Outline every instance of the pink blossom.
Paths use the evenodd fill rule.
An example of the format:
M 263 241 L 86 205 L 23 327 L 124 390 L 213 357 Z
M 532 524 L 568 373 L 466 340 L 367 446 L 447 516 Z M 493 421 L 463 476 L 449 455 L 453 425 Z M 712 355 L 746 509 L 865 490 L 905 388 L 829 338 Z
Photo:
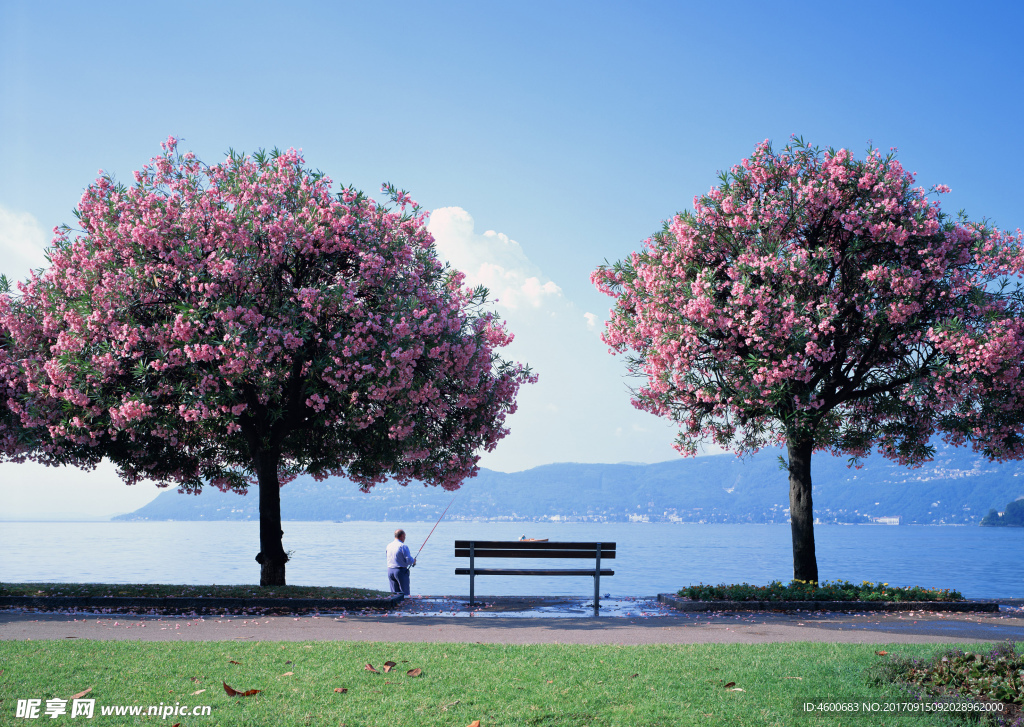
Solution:
M 694 200 L 694 210 L 677 216 L 626 260 L 596 269 L 590 279 L 617 302 L 602 337 L 613 352 L 630 354 L 629 369 L 647 382 L 634 392 L 633 406 L 673 420 L 680 427 L 677 449 L 690 456 L 707 440 L 745 454 L 776 444 L 810 443 L 813 450 L 863 457 L 874 448 L 905 464 L 917 464 L 930 457 L 929 437 L 941 430 L 957 444 L 969 441 L 989 457 L 1024 457 L 1024 380 L 1020 375 L 1024 351 L 1023 296 L 997 292 L 996 279 L 1024 276 L 1024 236 L 946 217 L 891 154 L 884 157 L 875 149 L 860 161 L 847 150 L 821 153 L 796 139 L 777 154 L 766 141 L 731 171 L 722 184 Z
M 9 405 L 0 410 L 0 445 L 7 454 L 91 465 L 105 455 L 114 459 L 127 482 L 146 479 L 196 492 L 206 483 L 242 491 L 255 482 L 273 489 L 303 469 L 317 476 L 344 475 L 366 489 L 390 476 L 404 484 L 414 479 L 453 490 L 477 472 L 476 460 L 508 433 L 503 421 L 514 409 L 518 387 L 535 379 L 527 368 L 497 356 L 512 336 L 463 283 L 462 273 L 445 270 L 425 229 L 426 215 L 405 192 L 386 186 L 401 210 L 397 213 L 350 189 L 333 196 L 329 179 L 305 169 L 299 151 L 229 156 L 223 163 L 205 167 L 170 136 L 162 145 L 163 153 L 135 175 L 135 185 L 123 189 L 104 174 L 85 190 L 76 212 L 83 233 L 59 227 L 50 250 L 52 267 L 19 285 L 19 295 L 0 294 L 0 383 Z

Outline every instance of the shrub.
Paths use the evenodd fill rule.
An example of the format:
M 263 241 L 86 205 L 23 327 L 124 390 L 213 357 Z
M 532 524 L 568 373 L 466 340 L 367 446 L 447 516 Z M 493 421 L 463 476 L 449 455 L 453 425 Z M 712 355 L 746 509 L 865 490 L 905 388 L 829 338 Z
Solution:
M 878 664 L 869 674 L 869 683 L 876 686 L 889 683 L 900 684 L 917 699 L 931 697 L 938 701 L 968 701 L 984 703 L 1000 702 L 1003 708 L 999 712 L 973 713 L 975 717 L 983 716 L 991 724 L 1024 727 L 1024 654 L 1017 653 L 1013 643 L 1009 642 L 997 646 L 987 653 L 967 652 L 957 649 L 940 652 L 929 660 L 910 659 L 896 656 Z
M 748 584 L 692 585 L 679 590 L 678 595 L 699 601 L 718 600 L 745 601 L 873 601 L 903 602 L 908 601 L 964 601 L 961 592 L 948 589 L 929 589 L 918 586 L 906 587 L 892 587 L 887 583 L 872 583 L 865 581 L 859 584 L 841 580 L 818 583 L 795 580 L 786 585 L 776 580 L 763 587 Z

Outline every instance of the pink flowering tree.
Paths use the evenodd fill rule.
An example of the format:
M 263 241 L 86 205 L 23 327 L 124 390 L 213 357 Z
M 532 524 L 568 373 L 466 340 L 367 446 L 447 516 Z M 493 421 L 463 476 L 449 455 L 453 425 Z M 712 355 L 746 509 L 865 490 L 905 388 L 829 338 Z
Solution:
M 626 260 L 601 266 L 592 276 L 593 283 L 617 300 L 603 337 L 614 352 L 627 353 L 630 372 L 647 380 L 635 393 L 633 406 L 673 420 L 680 426 L 676 449 L 691 457 L 706 440 L 744 455 L 780 443 L 787 448 L 795 579 L 818 582 L 813 530 L 811 456 L 816 450 L 848 455 L 854 463 L 875 447 L 887 457 L 911 466 L 931 458 L 930 436 L 941 430 L 956 445 L 970 440 L 992 458 L 1021 457 L 1021 363 L 1024 358 L 1020 292 L 1009 289 L 1009 280 L 1024 273 L 1021 234 L 1009 235 L 985 225 L 947 218 L 893 156 L 872 151 L 861 161 L 846 150 L 821 152 L 796 139 L 777 153 L 767 141 L 721 178 L 721 184 L 694 200 L 694 211 L 679 214 Z
M 19 417 L 7 405 L 7 401 L 24 390 L 19 387 L 20 377 L 16 359 L 12 355 L 12 348 L 9 333 L 0 326 L 0 461 L 11 459 L 16 460 L 23 459 L 27 443 L 27 437 Z M 9 305 L 9 284 L 6 276 L 0 276 L 0 320 Z
M 49 435 L 45 416 L 22 417 L 23 408 L 21 403 L 27 394 L 27 383 L 22 373 L 18 352 L 12 335 L 6 324 L 10 319 L 12 304 L 10 280 L 4 275 L 0 275 L 0 462 L 22 462 L 28 459 L 54 466 L 72 464 L 85 468 L 92 468 L 102 459 L 102 455 L 94 451 L 76 446 L 66 446 L 53 442 Z M 52 410 L 54 402 L 48 407 Z
M 296 151 L 229 156 L 221 165 L 206 166 L 171 139 L 128 188 L 103 175 L 86 190 L 77 211 L 79 235 L 64 227 L 52 243 L 50 268 L 20 285 L 20 296 L 6 295 L 1 321 L 9 336 L 8 358 L 17 360 L 22 389 L 7 402 L 25 428 L 43 429 L 68 458 L 110 457 L 128 484 L 146 479 L 194 493 L 207 484 L 243 492 L 253 483 L 259 490 L 261 585 L 284 585 L 286 556 L 282 542 L 279 487 L 299 473 L 349 477 L 365 491 L 391 476 L 404 485 L 414 480 L 452 490 L 476 473 L 479 453 L 493 449 L 508 430 L 502 426 L 521 384 L 534 380 L 528 368 L 501 359 L 496 352 L 512 338 L 485 308 L 486 291 L 464 289 L 462 275 L 439 262 L 421 210 L 403 193 L 385 184 L 397 212 L 349 188 L 332 196 L 330 179 L 307 169 Z
M 0 461 L 24 461 L 29 453 L 38 449 L 38 444 L 47 439 L 45 429 L 33 431 L 23 425 L 20 417 L 6 402 L 25 394 L 25 387 L 23 382 L 9 332 L 0 323 Z M 0 276 L 0 321 L 9 307 L 9 284 L 6 276 Z

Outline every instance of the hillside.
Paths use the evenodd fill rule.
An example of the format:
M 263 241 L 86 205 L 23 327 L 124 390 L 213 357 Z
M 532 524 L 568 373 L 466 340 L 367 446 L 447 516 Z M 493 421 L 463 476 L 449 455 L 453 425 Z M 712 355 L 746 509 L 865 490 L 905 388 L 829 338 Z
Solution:
M 485 470 L 463 485 L 447 517 L 454 519 L 540 520 L 547 519 L 624 521 L 633 520 L 702 522 L 786 522 L 788 518 L 788 485 L 786 473 L 779 469 L 778 451 L 766 451 L 744 461 L 728 454 L 650 464 L 551 464 L 512 474 Z M 934 461 L 916 469 L 905 468 L 876 455 L 867 459 L 862 470 L 848 469 L 846 460 L 815 454 L 813 469 L 815 514 L 823 522 L 868 522 L 877 517 L 900 517 L 902 523 L 977 523 L 988 511 L 1024 495 L 1024 463 L 993 464 L 967 449 L 940 448 Z M 282 515 L 285 520 L 330 520 L 427 521 L 436 519 L 456 494 L 416 485 L 403 488 L 390 481 L 363 495 L 353 483 L 337 477 L 320 483 L 303 476 L 282 488 Z M 114 518 L 120 520 L 258 520 L 258 502 L 254 492 L 246 497 L 209 489 L 197 496 L 168 491 L 137 511 Z

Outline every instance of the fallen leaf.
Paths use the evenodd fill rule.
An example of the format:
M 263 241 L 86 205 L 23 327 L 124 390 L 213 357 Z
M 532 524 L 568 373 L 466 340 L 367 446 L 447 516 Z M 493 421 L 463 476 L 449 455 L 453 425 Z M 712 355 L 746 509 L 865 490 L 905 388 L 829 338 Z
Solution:
M 741 688 L 737 687 L 733 688 L 728 690 L 731 691 L 733 691 L 744 692 L 745 690 Z
M 421 675 L 422 671 L 420 668 L 415 668 L 407 671 L 407 676 L 412 677 L 417 677 Z
M 547 680 L 548 685 L 549 684 L 553 683 L 553 680 Z
M 290 664 L 294 663 L 290 660 L 289 660 L 284 663 L 286 664 Z
M 204 689 L 200 689 L 191 693 L 192 696 L 194 696 L 202 693 L 206 691 L 205 687 Z
M 237 690 L 226 684 L 226 682 L 222 682 L 226 693 L 230 696 L 241 696 L 245 697 L 254 695 L 260 693 L 261 690 L 255 689 L 251 689 L 244 691 Z
M 171 727 L 180 727 L 180 723 L 176 723 Z
M 83 697 L 92 691 L 92 687 L 90 687 L 85 690 L 79 693 L 72 696 L 72 699 L 79 699 Z
M 474 720 L 473 722 L 468 725 L 468 727 L 480 727 L 480 720 Z
M 632 675 L 628 678 L 634 678 L 638 677 L 638 673 L 636 673 Z
M 883 656 L 887 655 L 889 653 L 886 651 L 875 651 L 876 655 Z
M 734 681 L 730 681 L 724 685 L 725 688 L 729 688 L 735 686 L 736 683 Z
M 295 673 L 290 671 L 285 673 L 281 676 L 291 676 Z
M 229 662 L 227 663 L 233 664 L 240 665 L 240 662 L 233 660 L 229 660 Z
M 381 673 L 375 668 L 374 668 L 372 664 L 368 663 L 367 663 L 364 668 L 365 671 L 369 671 L 375 673 Z
M 390 672 L 398 664 L 393 661 L 386 661 L 383 666 L 383 672 Z
M 195 683 L 197 683 L 201 681 L 200 678 L 195 677 L 191 677 L 190 680 Z
M 334 689 L 334 692 L 339 693 L 345 693 L 349 690 L 346 688 L 338 687 Z

